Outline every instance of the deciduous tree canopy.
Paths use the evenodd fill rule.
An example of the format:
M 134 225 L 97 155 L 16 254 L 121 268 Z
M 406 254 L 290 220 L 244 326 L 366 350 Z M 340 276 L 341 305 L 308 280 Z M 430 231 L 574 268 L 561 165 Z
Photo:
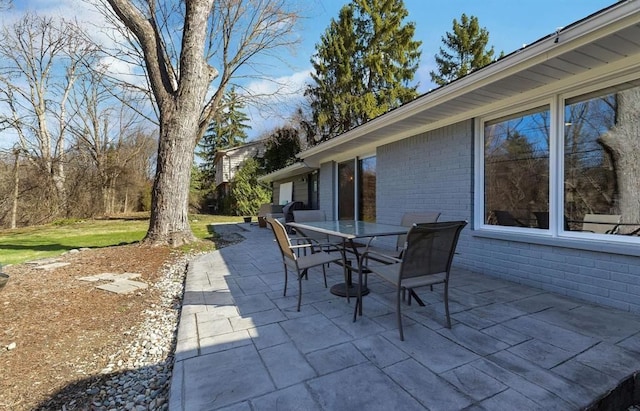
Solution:
M 220 108 L 223 95 L 241 66 L 247 66 L 258 55 L 296 44 L 293 29 L 298 17 L 285 0 L 196 0 L 183 2 L 167 1 L 106 0 L 117 18 L 127 29 L 138 46 L 143 59 L 154 101 L 158 108 L 160 133 L 156 175 L 152 195 L 152 206 L 150 224 L 146 239 L 150 242 L 177 245 L 194 240 L 188 221 L 188 204 L 189 182 L 195 147 Z

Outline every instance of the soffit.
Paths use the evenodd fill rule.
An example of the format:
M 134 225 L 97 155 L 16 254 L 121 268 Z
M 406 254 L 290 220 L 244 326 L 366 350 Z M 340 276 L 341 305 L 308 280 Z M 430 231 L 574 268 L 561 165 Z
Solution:
M 308 167 L 304 162 L 299 162 L 294 164 L 260 177 L 259 176 L 258 180 L 265 183 L 269 183 L 274 181 L 283 180 L 292 177 L 304 174 L 311 173 L 318 168 Z

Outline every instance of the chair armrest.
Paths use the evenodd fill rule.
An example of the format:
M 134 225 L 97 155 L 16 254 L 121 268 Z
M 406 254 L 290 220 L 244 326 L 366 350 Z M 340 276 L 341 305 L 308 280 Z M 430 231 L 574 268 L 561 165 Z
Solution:
M 383 263 L 389 264 L 402 262 L 402 259 L 396 258 L 392 256 L 381 253 L 374 251 L 365 251 L 361 257 L 361 261 L 364 262 L 370 259 Z
M 314 247 L 313 246 L 313 245 L 309 243 L 307 243 L 303 244 L 292 245 L 289 247 L 293 250 L 308 248 Z
M 336 244 L 330 243 L 321 242 L 315 239 L 306 237 L 298 237 L 291 239 L 303 243 L 299 243 L 295 245 L 291 245 L 291 250 L 307 249 L 311 249 L 311 252 L 314 253 L 318 250 L 327 252 L 334 251 L 342 252 L 343 250 L 341 246 Z

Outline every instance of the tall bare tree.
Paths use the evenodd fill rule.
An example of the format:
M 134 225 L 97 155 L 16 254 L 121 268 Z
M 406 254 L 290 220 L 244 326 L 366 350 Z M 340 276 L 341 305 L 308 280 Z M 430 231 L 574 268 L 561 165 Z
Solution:
M 77 81 L 70 98 L 70 106 L 73 114 L 69 128 L 74 138 L 74 145 L 80 155 L 86 156 L 97 173 L 102 204 L 102 213 L 109 214 L 116 212 L 116 188 L 120 177 L 135 158 L 143 153 L 148 145 L 148 140 L 135 138 L 141 133 L 142 119 L 136 115 L 137 110 L 132 109 L 135 105 L 135 101 L 123 95 L 115 98 L 110 87 L 110 83 L 105 80 L 105 69 L 95 65 L 81 78 Z
M 603 145 L 613 158 L 619 199 L 619 209 L 623 223 L 634 224 L 640 223 L 640 163 L 639 159 L 640 147 L 640 139 L 638 138 L 640 130 L 640 86 L 625 90 L 616 93 L 615 125 L 606 133 L 601 136 L 598 142 Z
M 77 23 L 40 16 L 33 14 L 28 14 L 11 26 L 2 27 L 3 40 L 0 44 L 0 58 L 3 62 L 0 68 L 0 104 L 3 108 L 0 112 L 0 122 L 5 127 L 12 128 L 17 135 L 20 148 L 28 160 L 32 162 L 47 179 L 45 189 L 50 190 L 55 197 L 53 215 L 67 214 L 65 183 L 65 140 L 68 125 L 67 106 L 70 91 L 79 75 L 80 64 L 95 52 L 94 46 L 88 41 Z
M 297 13 L 289 8 L 286 0 L 220 0 L 162 1 L 106 0 L 116 17 L 133 35 L 143 57 L 146 72 L 159 117 L 160 132 L 156 171 L 152 195 L 152 206 L 150 223 L 146 238 L 147 243 L 179 245 L 194 240 L 188 218 L 189 181 L 195 147 L 216 113 L 226 89 L 243 68 L 253 68 L 257 55 L 270 53 L 295 43 L 293 28 L 297 20 Z

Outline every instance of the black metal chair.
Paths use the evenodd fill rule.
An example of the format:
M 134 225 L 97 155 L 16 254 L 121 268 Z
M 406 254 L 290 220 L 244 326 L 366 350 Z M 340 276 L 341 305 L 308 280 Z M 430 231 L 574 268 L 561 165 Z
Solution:
M 293 246 L 284 226 L 277 220 L 271 217 L 267 217 L 267 222 L 274 233 L 275 238 L 282 255 L 285 277 L 284 291 L 283 295 L 286 296 L 288 280 L 288 269 L 290 268 L 296 271 L 298 279 L 298 294 L 297 311 L 300 311 L 302 288 L 302 278 L 307 276 L 309 269 L 314 267 L 321 266 L 323 271 L 325 289 L 327 286 L 325 264 L 332 262 L 343 262 L 343 255 L 329 254 L 328 252 L 316 250 L 311 243 L 306 243 Z M 312 250 L 310 254 L 299 256 L 296 251 L 304 248 L 308 248 Z
M 454 254 L 461 231 L 467 225 L 467 221 L 451 221 L 446 222 L 419 224 L 413 226 L 407 234 L 406 248 L 401 259 L 367 250 L 361 256 L 360 284 L 362 284 L 362 276 L 373 273 L 396 286 L 396 306 L 398 326 L 401 340 L 404 341 L 401 314 L 401 298 L 404 290 L 408 291 L 420 304 L 421 302 L 413 289 L 424 286 L 432 286 L 436 284 L 444 284 L 443 296 L 447 323 L 447 328 L 451 327 L 448 303 L 448 290 L 450 271 Z M 359 307 L 361 313 L 362 297 L 359 291 L 354 318 L 355 322 Z M 385 259 L 389 264 L 379 263 Z
M 509 211 L 501 210 L 493 210 L 492 212 L 497 220 L 497 224 L 503 226 L 527 227 L 530 226 L 512 215 Z

